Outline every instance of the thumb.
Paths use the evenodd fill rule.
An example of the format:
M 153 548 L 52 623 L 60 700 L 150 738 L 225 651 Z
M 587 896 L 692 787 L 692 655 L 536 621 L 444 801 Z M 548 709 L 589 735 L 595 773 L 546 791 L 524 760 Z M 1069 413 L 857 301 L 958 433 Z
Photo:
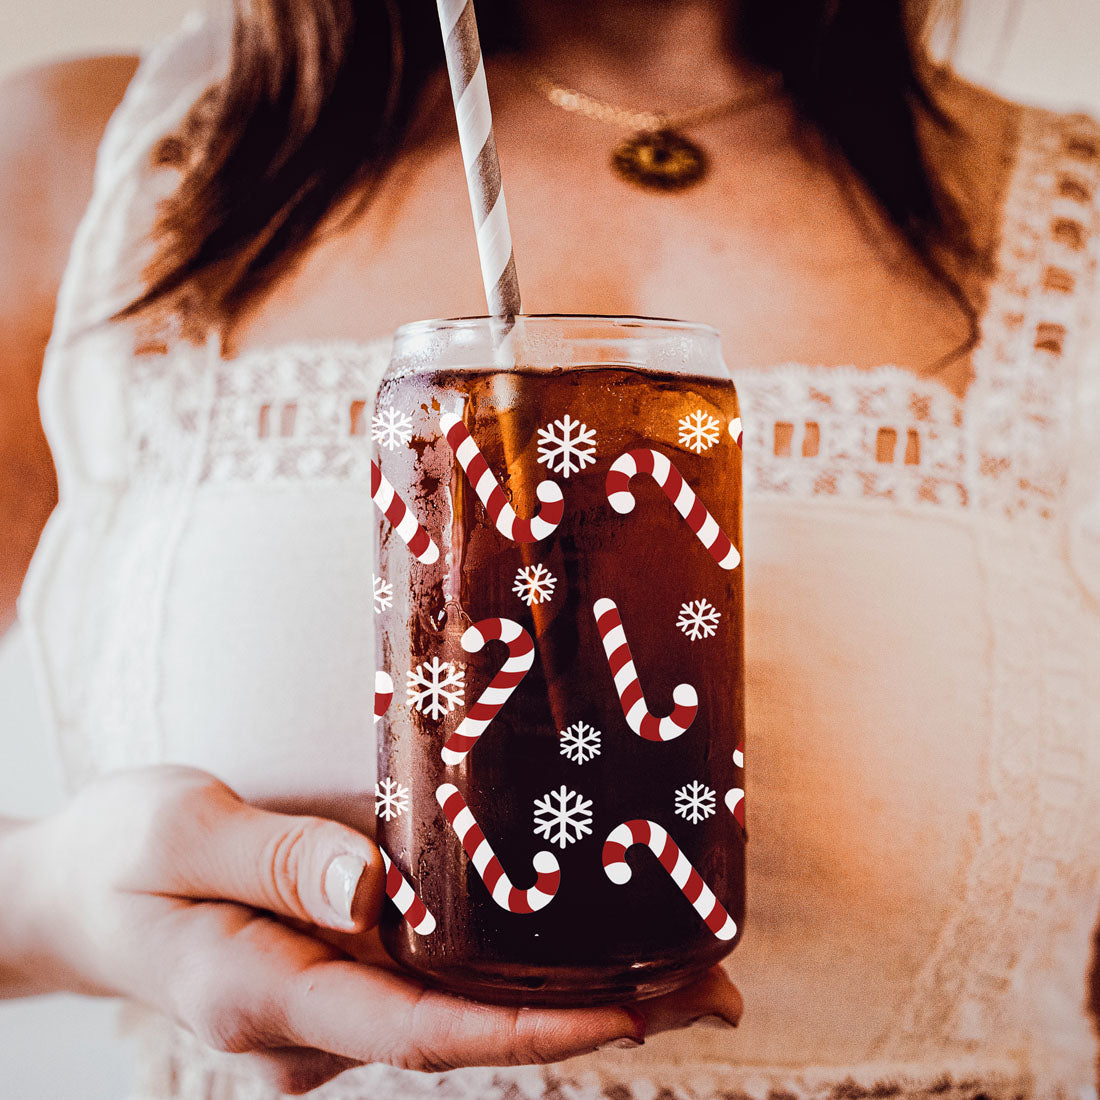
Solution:
M 153 857 L 159 863 L 156 892 L 194 899 L 233 901 L 338 931 L 361 931 L 376 925 L 384 894 L 385 871 L 378 847 L 366 836 L 337 822 L 314 816 L 295 816 L 261 810 L 244 802 L 226 785 L 214 781 L 193 787 L 184 798 L 170 798 L 156 829 L 168 844 L 154 846 Z M 154 877 L 147 871 L 143 879 Z

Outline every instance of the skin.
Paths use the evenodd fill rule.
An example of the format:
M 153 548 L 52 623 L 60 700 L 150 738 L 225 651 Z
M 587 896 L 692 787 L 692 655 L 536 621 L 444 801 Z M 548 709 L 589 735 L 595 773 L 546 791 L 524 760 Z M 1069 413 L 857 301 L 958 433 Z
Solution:
M 217 1048 L 237 1052 L 284 1092 L 303 1092 L 360 1061 L 384 1060 L 421 1069 L 556 1060 L 618 1040 L 628 1043 L 709 1014 L 738 1021 L 741 995 L 718 970 L 693 988 L 630 1010 L 520 1011 L 475 1005 L 425 990 L 393 970 L 370 933 L 383 897 L 380 856 L 369 839 L 333 822 L 268 813 L 247 806 L 213 777 L 186 769 L 155 768 L 117 774 L 91 785 L 60 813 L 41 822 L 0 822 L 0 992 L 10 997 L 61 989 L 132 997 L 165 1011 Z M 788 360 L 870 367 L 887 362 L 934 376 L 961 397 L 970 381 L 966 319 L 893 240 L 864 194 L 849 202 L 818 158 L 793 142 L 791 108 L 782 100 L 710 123 L 691 134 L 716 155 L 706 184 L 675 199 L 631 189 L 605 167 L 618 132 L 550 107 L 513 60 L 492 61 L 489 76 L 525 307 L 530 312 L 639 313 L 707 320 L 726 334 L 724 354 L 735 371 Z M 89 197 L 95 146 L 135 67 L 133 58 L 102 58 L 46 67 L 0 85 L 0 186 L 8 216 L 0 227 L 6 263 L 0 266 L 0 528 L 7 532 L 0 557 L 0 632 L 14 620 L 14 602 L 43 524 L 57 498 L 54 471 L 38 419 L 36 392 L 56 291 L 77 221 Z M 371 339 L 412 318 L 481 313 L 484 307 L 452 120 L 437 87 L 425 100 L 427 141 L 393 167 L 363 218 L 305 253 L 270 293 L 224 332 L 226 355 L 303 338 Z M 582 24 L 571 0 L 542 0 L 531 8 L 536 30 L 531 60 L 565 84 L 621 104 L 676 109 L 725 97 L 757 76 L 722 50 L 715 3 L 606 2 L 586 7 Z M 958 183 L 979 240 L 989 239 L 1005 181 L 1001 157 L 1015 107 L 955 79 L 942 94 L 974 138 L 962 152 L 936 143 L 931 152 Z M 325 900 L 325 870 L 334 855 L 351 853 L 365 864 L 348 926 Z M 340 947 L 353 927 L 358 962 Z M 547 212 L 560 231 L 546 234 Z
M 707 321 L 725 334 L 724 356 L 733 371 L 786 361 L 873 366 L 891 362 L 920 374 L 931 372 L 960 396 L 971 378 L 968 355 L 956 353 L 969 332 L 962 313 L 905 252 L 853 179 L 855 209 L 820 159 L 794 144 L 792 108 L 783 100 L 712 122 L 690 133 L 715 156 L 706 184 L 674 198 L 633 188 L 608 171 L 607 159 L 623 132 L 549 105 L 519 65 L 497 59 L 488 68 L 495 123 L 525 312 L 636 313 Z M 485 309 L 463 175 L 455 169 L 457 143 L 445 87 L 425 95 L 426 142 L 392 169 L 369 210 L 353 229 L 324 238 L 264 300 L 225 332 L 227 355 L 309 336 L 370 340 L 414 318 L 479 314 Z M 721 45 L 714 3 L 604 3 L 589 10 L 582 25 L 569 20 L 570 0 L 536 4 L 536 44 L 530 61 L 562 83 L 625 106 L 679 108 L 724 99 L 758 78 L 747 66 L 731 64 Z M 999 159 L 1017 107 L 956 78 L 943 90 L 945 103 L 967 126 L 972 139 L 964 150 L 933 149 L 945 169 L 958 179 L 978 239 L 988 239 L 996 222 L 1005 173 Z M 647 37 L 639 44 L 632 28 L 640 6 Z M 549 211 L 556 232 L 544 232 Z

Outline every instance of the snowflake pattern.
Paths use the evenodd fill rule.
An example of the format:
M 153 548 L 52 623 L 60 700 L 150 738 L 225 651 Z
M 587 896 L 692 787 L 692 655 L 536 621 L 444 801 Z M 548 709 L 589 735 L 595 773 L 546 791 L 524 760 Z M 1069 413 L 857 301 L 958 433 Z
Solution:
M 569 789 L 563 784 L 559 789 L 548 792 L 544 797 L 535 799 L 534 833 L 544 837 L 551 843 L 558 844 L 562 849 L 592 832 L 592 801 Z
M 557 579 L 541 564 L 531 566 L 521 567 L 517 572 L 512 591 L 530 606 L 539 603 L 550 602 Z
M 693 824 L 697 824 L 713 815 L 716 809 L 716 792 L 698 781 L 693 781 L 676 790 L 675 812 L 681 817 Z
M 408 443 L 412 436 L 412 422 L 410 417 L 391 406 L 387 406 L 372 417 L 372 440 L 389 450 L 393 450 Z
M 582 764 L 600 754 L 601 732 L 583 721 L 578 721 L 559 733 L 561 754 L 576 763 Z
M 375 613 L 379 614 L 388 609 L 392 605 L 393 586 L 377 575 L 372 573 L 374 606 Z
M 682 604 L 676 626 L 692 641 L 713 636 L 716 632 L 721 616 L 720 612 L 704 598 Z
M 409 807 L 409 789 L 392 779 L 384 778 L 375 785 L 375 813 L 384 820 L 388 821 L 403 814 Z
M 559 473 L 567 479 L 574 472 L 581 472 L 587 464 L 595 464 L 595 430 L 587 428 L 586 424 L 573 420 L 567 413 L 564 418 L 557 420 L 538 430 L 538 462 L 546 464 L 551 472 Z
M 699 408 L 696 412 L 679 419 L 679 442 L 683 445 L 699 454 L 709 449 L 718 441 L 720 434 L 720 425 L 718 420 Z
M 408 672 L 407 697 L 417 710 L 429 717 L 438 719 L 464 701 L 464 667 L 434 657 L 429 661 L 418 665 L 415 670 Z

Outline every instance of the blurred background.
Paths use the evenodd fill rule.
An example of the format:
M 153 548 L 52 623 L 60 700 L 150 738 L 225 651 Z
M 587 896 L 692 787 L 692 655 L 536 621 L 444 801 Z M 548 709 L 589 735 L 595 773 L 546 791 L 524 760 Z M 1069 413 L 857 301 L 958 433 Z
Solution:
M 961 31 L 953 52 L 958 71 L 1013 98 L 1059 108 L 1085 110 L 1100 117 L 1100 4 L 1095 0 L 965 0 Z M 118 1100 L 127 1093 L 126 1047 L 114 1034 L 115 1005 L 69 997 L 55 997 L 0 1004 L 0 1092 L 6 1100 Z M 204 5 L 198 0 L 109 0 L 91 5 L 87 0 L 37 0 L 32 6 L 5 0 L 0 4 L 0 76 L 53 58 L 107 52 L 137 52 L 177 26 L 187 11 Z M 28 659 L 18 626 L 0 644 L 0 813 L 16 816 L 37 816 L 56 808 L 63 798 L 59 764 L 40 717 Z

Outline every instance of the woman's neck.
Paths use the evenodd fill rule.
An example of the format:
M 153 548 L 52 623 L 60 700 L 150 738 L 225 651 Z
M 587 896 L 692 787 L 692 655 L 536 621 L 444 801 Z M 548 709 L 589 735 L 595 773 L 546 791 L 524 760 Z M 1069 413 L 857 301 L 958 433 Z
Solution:
M 731 52 L 728 30 L 733 0 L 529 0 L 523 10 L 531 45 L 527 59 L 555 82 L 628 106 L 676 111 L 730 96 L 759 79 L 761 75 Z

